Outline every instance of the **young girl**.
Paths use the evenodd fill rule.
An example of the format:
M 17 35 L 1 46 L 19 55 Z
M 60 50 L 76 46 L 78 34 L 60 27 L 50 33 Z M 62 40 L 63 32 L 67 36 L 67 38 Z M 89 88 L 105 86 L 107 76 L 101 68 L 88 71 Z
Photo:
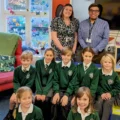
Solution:
M 70 102 L 74 89 L 74 83 L 76 83 L 76 67 L 72 61 L 71 62 L 72 56 L 72 49 L 69 47 L 64 47 L 64 48 L 61 54 L 62 60 L 62 62 L 61 62 L 56 65 L 56 69 L 54 74 L 53 83 L 53 87 L 54 95 L 52 100 L 53 106 L 52 105 L 54 116 L 53 114 L 52 120 L 67 120 L 67 116 L 70 109 Z
M 40 79 L 36 80 L 36 100 L 35 104 L 41 108 L 43 112 L 44 119 L 47 120 L 50 118 L 51 104 L 52 88 L 51 90 L 52 86 L 52 79 L 54 71 L 55 66 L 56 64 L 54 59 L 55 55 L 53 50 L 52 48 L 48 48 L 48 50 L 47 48 L 44 55 L 44 59 L 40 60 L 39 59 L 36 63 L 36 69 L 38 73 L 38 78 Z
M 97 112 L 95 112 L 94 108 L 93 110 L 92 98 L 91 93 L 89 88 L 85 87 L 80 87 L 76 93 L 75 98 L 75 103 L 73 107 L 69 113 L 68 116 L 67 120 L 100 120 Z
M 16 109 L 16 113 L 14 115 L 15 120 L 44 120 L 43 117 L 41 109 L 32 104 L 32 99 L 33 101 L 32 97 L 33 98 L 32 94 L 32 90 L 28 87 L 24 86 L 26 87 L 22 87 L 17 90 L 16 95 L 17 100 L 19 104 L 18 108 Z
M 97 67 L 92 63 L 92 58 L 94 57 L 94 53 L 92 49 L 93 48 L 88 47 L 84 49 L 83 48 L 82 56 L 83 60 L 83 64 L 82 62 L 79 66 L 78 64 L 77 71 L 77 80 L 78 78 L 76 89 L 77 89 L 82 86 L 86 86 L 86 87 L 90 88 L 91 93 L 94 98 L 95 96 L 95 94 L 97 89 L 99 77 L 98 78 L 99 74 Z
M 114 101 L 114 97 L 116 96 L 120 89 L 120 81 L 117 73 L 115 72 L 114 71 L 114 64 L 115 66 L 114 61 L 115 61 L 113 56 L 110 54 L 106 54 L 102 57 L 101 61 L 102 69 L 99 70 L 99 80 L 97 93 L 98 95 L 98 101 L 96 103 L 96 108 L 99 112 L 100 119 L 103 120 L 108 120 L 109 118 L 110 113 L 112 105 Z

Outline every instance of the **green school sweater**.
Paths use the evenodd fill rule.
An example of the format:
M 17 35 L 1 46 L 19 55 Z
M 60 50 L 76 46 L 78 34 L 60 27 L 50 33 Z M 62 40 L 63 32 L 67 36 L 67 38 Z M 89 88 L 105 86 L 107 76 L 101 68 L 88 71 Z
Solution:
M 77 112 L 75 113 L 74 114 L 72 110 L 71 110 L 68 115 L 68 116 L 67 120 L 82 120 L 81 115 L 81 114 Z M 85 118 L 85 120 L 100 120 L 99 117 L 98 113 L 97 112 L 93 112 L 95 113 L 92 113 Z
M 25 120 L 44 120 L 43 115 L 41 109 L 34 105 L 33 110 L 33 112 L 28 114 L 29 115 L 27 115 Z M 17 108 L 16 113 L 16 119 L 14 120 L 22 120 L 22 113 L 17 111 L 19 110 Z
M 38 94 L 42 94 L 47 95 L 52 86 L 52 82 L 53 78 L 52 80 L 54 72 L 56 63 L 53 61 L 52 61 L 46 70 L 44 63 L 44 59 L 41 60 L 38 60 L 36 63 L 36 69 L 38 74 L 38 78 L 40 79 L 37 79 L 35 85 L 36 83 L 36 93 Z
M 99 78 L 99 72 L 97 67 L 92 63 L 91 64 L 87 70 L 85 74 L 83 63 L 81 63 L 81 64 L 77 66 L 77 81 L 76 85 L 77 83 L 76 87 L 76 91 L 79 87 L 83 86 L 87 86 L 86 87 L 90 88 L 90 89 L 92 96 L 94 96 L 97 90 Z
M 73 93 L 74 87 L 75 84 L 77 79 L 76 78 L 77 73 L 76 71 L 76 67 L 72 62 L 71 65 L 68 69 L 68 66 L 67 68 L 63 68 L 62 66 L 62 62 L 61 62 L 57 64 L 54 74 L 53 85 L 53 90 L 55 93 L 59 93 L 62 89 L 63 90 L 65 91 L 65 95 L 69 96 L 70 95 Z
M 120 81 L 117 73 L 113 71 L 112 75 L 106 75 L 108 76 L 104 75 L 103 76 L 102 69 L 100 69 L 99 72 L 99 77 L 98 90 L 97 91 L 98 95 L 100 95 L 104 93 L 108 93 L 107 92 L 111 93 L 112 97 L 116 96 L 119 92 L 120 90 Z
M 23 86 L 27 86 L 31 88 L 32 87 L 34 83 L 36 78 L 37 78 L 36 75 L 36 71 L 34 67 L 32 66 L 31 65 L 29 71 L 23 72 L 22 70 L 22 66 L 18 66 L 15 70 L 14 73 L 14 77 L 13 81 L 14 87 L 14 92 L 16 92 L 18 88 Z

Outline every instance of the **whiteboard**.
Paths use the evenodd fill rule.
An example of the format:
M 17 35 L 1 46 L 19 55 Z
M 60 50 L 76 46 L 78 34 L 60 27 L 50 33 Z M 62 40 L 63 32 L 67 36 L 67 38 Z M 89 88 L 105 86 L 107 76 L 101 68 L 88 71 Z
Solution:
M 88 13 L 88 9 L 89 5 L 95 2 L 95 0 L 72 0 L 71 3 L 73 5 L 74 13 L 75 18 L 76 18 L 80 21 L 87 19 L 89 17 Z

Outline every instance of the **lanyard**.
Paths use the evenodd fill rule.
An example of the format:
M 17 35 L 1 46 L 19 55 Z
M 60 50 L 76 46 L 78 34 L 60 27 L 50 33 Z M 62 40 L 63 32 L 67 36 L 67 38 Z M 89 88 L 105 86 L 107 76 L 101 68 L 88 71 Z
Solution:
M 89 35 L 88 39 L 90 39 L 93 28 L 95 24 L 95 21 L 92 25 L 92 27 L 90 22 L 89 21 Z

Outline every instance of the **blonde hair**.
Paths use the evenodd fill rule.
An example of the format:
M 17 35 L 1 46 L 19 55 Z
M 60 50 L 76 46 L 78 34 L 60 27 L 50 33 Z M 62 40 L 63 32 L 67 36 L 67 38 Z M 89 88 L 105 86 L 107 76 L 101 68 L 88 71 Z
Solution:
M 29 87 L 25 86 L 24 86 L 22 87 L 21 87 L 17 90 L 16 95 L 17 100 L 21 98 L 23 93 L 27 91 L 29 91 L 32 97 L 32 91 Z
M 71 54 L 72 57 L 73 53 L 71 47 L 63 47 L 65 48 L 61 51 L 61 55 Z
M 31 59 L 32 61 L 33 57 L 33 53 L 29 50 L 25 50 L 27 51 L 22 52 L 21 57 L 21 59 Z
M 102 68 L 103 66 L 103 61 L 105 61 L 105 59 L 110 59 L 112 62 L 112 68 L 114 69 L 115 64 L 115 60 L 113 56 L 111 54 L 107 53 L 101 58 L 100 64 L 101 62 Z
M 88 97 L 89 99 L 89 104 L 87 108 L 85 108 L 85 112 L 88 112 L 89 108 L 93 114 L 94 110 L 95 111 L 93 107 L 93 99 L 89 88 L 87 87 L 80 87 L 76 93 L 75 96 L 75 104 L 72 110 L 74 111 L 72 112 L 77 112 L 78 105 L 77 102 L 77 98 L 81 98 L 85 93 Z

